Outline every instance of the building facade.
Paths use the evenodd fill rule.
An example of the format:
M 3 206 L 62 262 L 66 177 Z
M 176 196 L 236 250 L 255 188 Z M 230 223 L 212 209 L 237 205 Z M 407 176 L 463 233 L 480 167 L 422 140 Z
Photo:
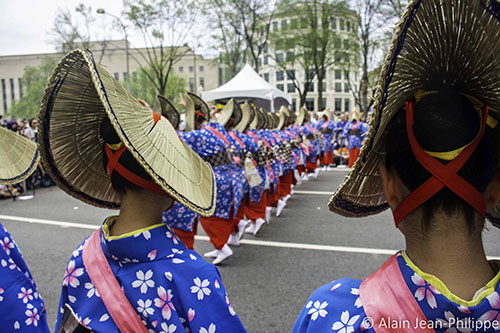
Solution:
M 63 57 L 65 53 L 47 53 L 41 54 L 0 56 L 0 88 L 1 94 L 0 115 L 6 114 L 16 100 L 20 99 L 27 90 L 23 85 L 22 77 L 26 66 L 37 67 L 46 58 L 50 58 L 57 62 Z M 186 83 L 185 90 L 198 93 L 203 89 L 207 90 L 214 89 L 219 86 L 219 66 L 216 59 L 205 59 L 202 55 L 197 55 L 190 49 L 183 50 L 184 56 L 173 65 L 173 72 L 178 76 L 184 79 Z M 100 63 L 119 81 L 127 81 L 127 56 L 125 40 L 107 41 L 104 48 L 102 42 L 91 42 L 89 48 L 93 53 L 95 59 Z M 128 52 L 129 62 L 129 72 L 132 79 L 136 76 L 140 69 L 147 64 L 145 53 L 148 49 L 142 48 L 130 48 Z
M 356 12 L 348 11 L 330 18 L 329 25 L 335 36 L 335 41 L 332 45 L 333 49 L 331 53 L 335 55 L 335 63 L 328 68 L 323 84 L 322 101 L 319 101 L 317 76 L 313 81 L 308 91 L 305 101 L 305 105 L 309 111 L 321 111 L 327 107 L 336 113 L 349 112 L 354 109 L 354 97 L 351 89 L 358 80 L 359 62 L 359 44 Z M 299 107 L 300 97 L 291 76 L 295 76 L 301 83 L 305 81 L 306 75 L 310 75 L 297 63 L 290 65 L 286 65 L 289 57 L 293 56 L 293 47 L 283 51 L 274 50 L 269 42 L 269 47 L 265 48 L 260 60 L 259 74 L 278 89 L 288 93 L 292 96 L 292 109 L 297 111 Z M 292 29 L 300 29 L 301 18 L 296 16 L 289 16 L 279 13 L 270 25 L 271 34 L 286 36 Z

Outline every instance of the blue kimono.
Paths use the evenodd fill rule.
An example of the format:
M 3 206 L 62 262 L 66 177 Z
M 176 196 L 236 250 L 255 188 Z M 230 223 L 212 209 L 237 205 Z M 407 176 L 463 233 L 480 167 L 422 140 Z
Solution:
M 184 138 L 185 142 L 201 157 L 205 159 L 214 154 L 222 154 L 227 151 L 227 146 L 224 141 L 207 129 L 209 126 L 221 132 L 227 138 L 226 132 L 223 126 L 216 122 L 212 122 L 203 126 L 200 130 L 194 130 L 184 134 Z M 213 216 L 225 219 L 231 219 L 230 213 L 233 206 L 235 194 L 242 189 L 233 188 L 232 167 L 231 163 L 214 167 L 213 169 L 216 179 L 217 192 L 216 207 Z
M 343 132 L 344 132 L 344 136 L 347 137 L 348 141 L 348 150 L 351 150 L 355 148 L 361 148 L 364 135 L 367 133 L 368 129 L 368 124 L 364 122 L 360 121 L 359 121 L 355 123 L 349 122 L 345 125 Z M 351 129 L 355 129 L 359 130 L 360 134 L 358 135 L 354 135 L 350 134 Z
M 324 141 L 324 152 L 328 151 L 333 152 L 333 149 L 334 145 L 332 141 L 333 141 L 334 134 L 336 129 L 336 127 L 333 121 L 329 120 L 325 121 L 322 120 L 318 125 L 318 129 L 322 134 Z
M 490 332 L 500 330 L 500 272 L 479 292 L 477 292 L 474 300 L 470 302 L 465 302 L 449 292 L 445 285 L 436 277 L 423 272 L 411 262 L 404 252 L 399 252 L 397 258 L 398 265 L 406 284 L 428 322 L 436 332 Z M 341 333 L 354 332 L 375 332 L 372 319 L 366 315 L 362 302 L 359 296 L 359 289 L 362 281 L 351 279 L 341 279 L 330 283 L 319 288 L 312 294 L 298 317 L 292 332 L 337 332 Z M 401 332 L 406 328 L 420 327 L 421 323 L 411 321 L 400 321 L 396 318 L 388 318 L 380 323 L 382 329 L 391 329 L 399 328 Z
M 266 183 L 269 183 L 270 176 L 269 171 L 266 167 L 259 165 L 256 166 L 260 176 L 264 181 L 259 185 L 250 189 L 250 193 L 249 196 L 251 201 L 257 203 L 261 200 L 262 195 L 266 188 Z M 253 135 L 247 134 L 247 137 L 249 141 L 253 142 L 251 150 L 252 153 L 257 153 L 259 150 L 259 142 L 261 142 L 261 134 L 259 130 L 252 129 L 247 131 L 247 133 L 253 133 Z M 256 140 L 252 137 L 255 136 Z
M 131 304 L 148 330 L 155 332 L 199 332 L 205 329 L 208 333 L 211 327 L 218 332 L 246 332 L 229 301 L 218 270 L 194 251 L 187 249 L 170 227 L 162 223 L 118 237 L 107 236 L 109 228 L 115 220 L 115 216 L 105 220 L 100 235 L 102 249 L 113 272 Z M 73 253 L 65 272 L 56 327 L 58 332 L 61 323 L 63 305 L 69 304 L 83 325 L 97 332 L 117 332 L 118 328 L 113 321 L 85 269 L 82 257 L 83 242 Z
M 50 332 L 47 324 L 45 306 L 43 301 L 37 290 L 35 282 L 16 244 L 11 236 L 4 227 L 0 223 L 0 243 L 1 247 L 0 252 L 0 331 L 5 332 Z

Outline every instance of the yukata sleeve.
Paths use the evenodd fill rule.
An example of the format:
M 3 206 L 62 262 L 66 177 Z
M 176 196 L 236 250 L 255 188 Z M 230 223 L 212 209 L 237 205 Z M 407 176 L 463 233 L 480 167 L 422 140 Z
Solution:
M 310 296 L 302 310 L 292 330 L 292 333 L 341 332 L 374 332 L 373 330 L 365 326 L 366 318 L 359 295 L 359 288 L 361 281 L 350 279 L 343 279 L 334 281 L 319 288 Z
M 218 271 L 213 265 L 206 263 L 205 267 L 198 266 L 195 274 L 188 279 L 182 280 L 185 287 L 181 288 L 190 291 L 184 295 L 182 305 L 184 309 L 180 312 L 186 312 L 189 325 L 190 332 L 232 332 L 237 333 L 246 331 L 230 302 Z M 197 273 L 203 272 L 202 275 Z

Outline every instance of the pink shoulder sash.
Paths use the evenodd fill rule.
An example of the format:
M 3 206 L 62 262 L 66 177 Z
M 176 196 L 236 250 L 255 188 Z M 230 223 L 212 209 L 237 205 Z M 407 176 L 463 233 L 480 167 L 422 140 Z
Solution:
M 388 260 L 374 273 L 364 280 L 361 284 L 359 292 L 360 296 L 366 315 L 372 319 L 371 323 L 373 328 L 377 332 L 434 332 L 434 330 L 427 328 L 426 325 L 419 325 L 416 323 L 423 323 L 427 324 L 427 320 L 413 295 L 406 285 L 397 261 L 397 253 Z M 400 329 L 390 328 L 391 321 L 397 321 L 398 323 L 409 322 L 408 328 L 401 325 Z
M 99 293 L 102 300 L 113 320 L 121 332 L 131 332 L 129 333 L 143 332 L 147 333 L 148 331 L 131 305 L 117 281 L 102 250 L 100 243 L 100 237 L 101 227 L 89 237 L 85 243 L 82 253 L 83 262 L 86 270 L 92 282 Z

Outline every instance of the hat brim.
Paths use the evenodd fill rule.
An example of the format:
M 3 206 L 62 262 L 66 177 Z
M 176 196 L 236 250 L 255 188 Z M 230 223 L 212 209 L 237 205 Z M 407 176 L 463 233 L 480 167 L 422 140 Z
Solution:
M 2 127 L 0 127 L 0 184 L 13 184 L 21 182 L 27 178 L 36 170 L 40 157 L 36 144 L 27 138 L 17 133 Z
M 240 106 L 242 114 L 241 119 L 239 123 L 235 126 L 235 129 L 241 132 L 242 132 L 248 127 L 249 123 L 251 123 L 255 116 L 255 112 L 251 105 L 246 102 Z
M 107 116 L 128 151 L 161 188 L 179 202 L 200 215 L 210 216 L 215 208 L 215 177 L 210 166 L 205 162 L 181 140 L 168 120 L 163 117 L 155 124 L 152 111 L 143 106 L 132 96 L 110 74 L 94 61 L 90 54 L 79 49 L 64 56 L 52 74 L 43 97 L 40 114 L 40 130 L 39 143 L 43 164 L 55 182 L 67 193 L 85 202 L 99 207 L 116 208 L 120 206 L 119 197 L 112 187 L 108 176 L 103 168 L 103 141 L 100 135 L 100 122 Z
M 373 114 L 366 140 L 361 149 L 358 159 L 344 181 L 330 200 L 329 207 L 333 212 L 350 217 L 361 217 L 379 213 L 390 207 L 385 198 L 379 172 L 379 166 L 384 163 L 386 128 L 391 118 L 418 89 L 432 90 L 447 86 L 476 97 L 490 107 L 490 115 L 499 120 L 500 104 L 500 86 L 497 81 L 500 74 L 500 59 L 496 51 L 500 49 L 500 13 L 491 6 L 490 2 L 479 0 L 446 1 L 434 0 L 412 0 L 395 30 L 395 35 L 380 76 L 373 109 Z M 490 219 L 500 222 L 498 206 L 489 209 L 487 214 Z
M 161 114 L 167 118 L 176 130 L 178 128 L 180 121 L 180 115 L 179 113 L 173 104 L 165 97 L 161 95 L 157 95 L 157 100 L 153 109 L 156 112 Z

